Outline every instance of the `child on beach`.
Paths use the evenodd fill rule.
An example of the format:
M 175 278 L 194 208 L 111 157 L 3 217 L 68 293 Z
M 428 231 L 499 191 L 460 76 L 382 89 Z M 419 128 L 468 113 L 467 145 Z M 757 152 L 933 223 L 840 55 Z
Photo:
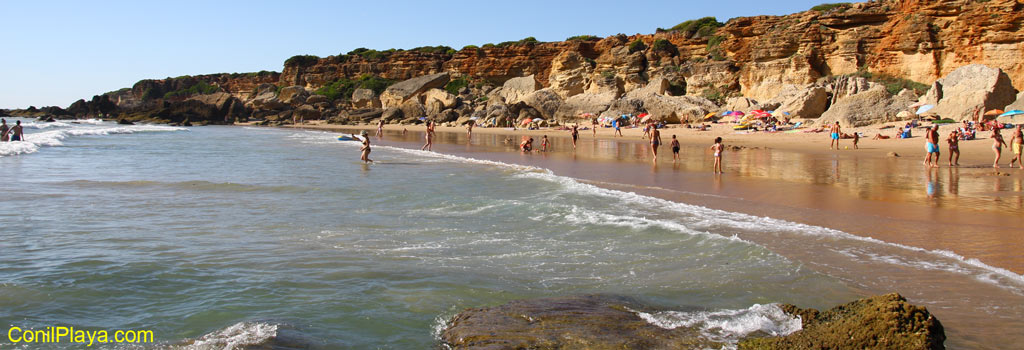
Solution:
M 960 153 L 958 148 L 958 144 L 960 137 L 958 130 L 954 129 L 950 134 L 947 140 L 948 145 L 950 153 L 949 158 L 949 166 L 959 165 L 958 161 L 959 159 Z M 955 156 L 955 162 L 954 159 L 954 154 Z
M 673 163 L 675 163 L 679 158 L 680 143 L 676 137 L 673 133 L 672 138 L 670 144 L 673 154 Z
M 362 148 L 360 149 L 361 153 L 361 160 L 365 163 L 369 163 L 374 161 L 368 158 L 371 151 L 370 140 L 369 142 L 368 132 L 364 130 L 361 134 L 362 142 Z
M 542 150 L 543 152 L 547 152 L 549 143 L 546 135 L 543 135 L 542 142 Z
M 724 150 L 724 146 L 722 143 L 722 137 L 715 137 L 714 144 L 710 147 L 714 152 L 714 173 L 718 174 L 719 173 L 724 173 L 722 170 L 721 159 L 722 161 L 722 154 Z
M 859 133 L 855 132 L 853 134 L 853 141 L 854 149 L 859 149 L 858 145 L 859 141 Z

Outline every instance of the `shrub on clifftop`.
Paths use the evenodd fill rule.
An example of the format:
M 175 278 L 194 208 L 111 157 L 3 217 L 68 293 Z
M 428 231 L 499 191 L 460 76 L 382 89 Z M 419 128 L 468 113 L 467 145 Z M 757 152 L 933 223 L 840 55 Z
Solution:
M 630 53 L 632 53 L 645 50 L 648 47 L 640 40 L 638 39 L 630 43 L 628 51 Z
M 673 31 L 683 33 L 689 37 L 706 37 L 714 34 L 716 30 L 725 25 L 718 21 L 716 17 L 704 17 L 696 20 L 688 20 L 670 28 L 669 31 Z
M 350 99 L 354 91 L 361 88 L 373 90 L 378 95 L 395 81 L 367 74 L 353 80 L 345 78 L 339 79 L 323 86 L 315 91 L 314 94 L 326 96 L 330 101 L 341 100 L 346 101 Z
M 284 62 L 284 66 L 289 67 L 295 66 L 299 67 L 303 67 L 310 66 L 315 64 L 319 61 L 319 57 L 314 55 L 296 55 L 288 59 Z
M 651 47 L 653 51 L 667 53 L 673 56 L 675 56 L 679 54 L 678 48 L 672 43 L 665 39 L 658 39 L 653 42 Z

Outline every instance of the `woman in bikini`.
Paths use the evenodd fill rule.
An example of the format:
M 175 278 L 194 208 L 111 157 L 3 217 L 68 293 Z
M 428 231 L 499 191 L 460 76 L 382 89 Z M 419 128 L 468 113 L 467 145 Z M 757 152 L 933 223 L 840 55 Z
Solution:
M 949 166 L 959 165 L 958 161 L 960 154 L 958 147 L 959 138 L 960 136 L 958 130 L 954 129 L 950 134 L 947 140 L 948 146 L 950 152 L 949 159 Z M 955 154 L 955 160 L 953 159 Z
M 1000 128 L 994 128 L 991 138 L 993 139 L 993 144 L 992 148 L 995 154 L 995 159 L 993 165 L 994 168 L 999 168 L 998 163 L 1001 157 L 1001 148 L 1006 145 L 1003 138 L 999 132 Z
M 650 132 L 651 140 L 651 144 L 653 155 L 652 161 L 656 163 L 657 161 L 657 156 L 658 148 L 662 142 L 660 136 L 660 132 L 652 123 L 650 126 L 651 130 Z
M 573 125 L 571 129 L 571 134 L 573 147 L 574 151 L 576 148 L 576 144 L 579 137 L 578 123 Z
M 714 173 L 718 174 L 719 173 L 724 173 L 722 170 L 721 159 L 722 161 L 722 154 L 724 150 L 724 146 L 722 143 L 722 137 L 717 137 L 714 142 L 714 144 L 710 147 L 714 152 Z
M 433 121 L 428 121 L 426 131 L 425 137 L 426 143 L 421 149 L 422 150 L 432 151 L 432 142 L 434 134 L 434 125 Z
M 369 140 L 368 133 L 364 130 L 361 135 L 362 140 L 361 157 L 360 159 L 366 163 L 374 162 L 368 157 L 371 151 L 370 141 Z

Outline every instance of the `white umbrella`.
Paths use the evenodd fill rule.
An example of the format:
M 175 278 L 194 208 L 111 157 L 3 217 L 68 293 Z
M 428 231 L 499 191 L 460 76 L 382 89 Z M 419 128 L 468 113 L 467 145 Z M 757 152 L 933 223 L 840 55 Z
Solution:
M 924 113 L 934 108 L 936 106 L 934 105 L 923 105 L 918 108 L 915 114 L 917 114 L 919 115 Z

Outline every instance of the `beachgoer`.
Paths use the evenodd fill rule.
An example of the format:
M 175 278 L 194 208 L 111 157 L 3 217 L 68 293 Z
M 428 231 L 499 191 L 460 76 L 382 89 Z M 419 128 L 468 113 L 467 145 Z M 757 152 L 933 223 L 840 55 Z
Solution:
M 834 149 L 832 148 L 835 147 L 835 149 L 839 149 L 839 145 L 840 135 L 841 129 L 838 120 L 830 128 L 830 133 L 831 138 L 830 149 Z
M 674 134 L 673 133 L 672 138 L 670 145 L 671 149 L 673 153 L 673 162 L 675 163 L 679 158 L 680 144 L 678 140 Z
M 576 147 L 577 140 L 579 137 L 578 124 L 574 124 L 571 129 L 571 133 L 573 148 L 575 151 Z
M 858 145 L 859 141 L 859 134 L 858 132 L 854 132 L 853 135 L 853 141 L 854 149 L 859 149 Z
M 8 132 L 10 135 L 10 141 L 24 141 L 23 127 L 21 125 L 21 120 L 17 120 L 15 126 L 11 128 L 12 129 Z
M 1011 161 L 1009 165 L 1012 169 L 1014 163 L 1017 162 L 1020 169 L 1024 169 L 1024 133 L 1022 133 L 1022 129 L 1021 125 L 1016 125 L 1015 132 L 1013 137 L 1011 140 L 1009 145 L 1014 154 L 1014 158 Z
M 950 152 L 949 159 L 949 166 L 959 165 L 958 160 L 959 160 L 960 152 L 958 146 L 958 144 L 960 137 L 958 130 L 954 129 L 950 134 L 947 139 L 948 147 Z M 953 159 L 955 154 L 955 160 Z
M 378 122 L 377 128 L 376 137 L 381 138 L 383 137 L 383 134 L 384 120 L 382 117 Z
M 9 141 L 8 133 L 10 129 L 10 127 L 6 124 L 6 120 L 4 119 L 0 119 L 0 142 L 5 142 Z
M 714 171 L 717 175 L 717 173 L 724 173 L 722 170 L 722 166 L 721 162 L 722 158 L 722 154 L 724 151 L 724 146 L 722 143 L 722 137 L 715 137 L 714 144 L 710 147 L 713 152 L 714 150 Z
M 938 167 L 938 162 L 940 155 L 938 144 L 938 140 L 939 136 L 938 131 L 938 125 L 929 128 L 926 134 L 926 157 L 924 163 L 924 165 L 931 167 Z M 934 155 L 934 164 L 932 159 Z
M 468 140 L 471 141 L 472 137 L 472 130 L 475 124 L 475 121 L 473 120 L 469 120 L 467 124 L 467 130 Z
M 407 128 L 403 128 L 402 135 L 403 133 L 403 136 L 407 135 L 408 131 Z
M 598 122 L 596 118 L 592 118 L 592 125 L 593 135 L 595 139 L 598 126 Z
M 874 140 L 889 139 L 890 137 L 891 136 L 886 136 L 879 133 L 872 138 Z M 899 133 L 897 133 L 897 138 L 899 135 Z
M 362 135 L 361 133 L 362 138 L 361 159 L 365 163 L 374 162 L 368 157 L 371 151 L 370 141 L 368 135 L 367 131 L 363 130 Z
M 656 163 L 657 161 L 657 154 L 658 148 L 662 142 L 660 136 L 660 132 L 652 123 L 651 128 L 651 144 L 653 156 L 652 161 Z
M 622 136 L 623 136 L 621 132 L 620 125 L 620 120 L 622 119 L 617 119 L 613 121 L 613 125 L 614 129 L 613 138 L 615 135 Z
M 1006 145 L 1003 138 L 1000 133 L 999 128 L 994 128 L 992 131 L 992 136 L 993 142 L 992 148 L 995 154 L 995 159 L 993 165 L 994 168 L 999 168 L 998 162 L 1001 157 L 1001 151 L 1002 147 Z
M 426 142 L 421 149 L 422 150 L 432 151 L 432 143 L 434 135 L 434 125 L 433 121 L 428 121 L 427 124 L 425 136 Z
M 648 123 L 644 126 L 643 131 L 644 132 L 642 137 L 643 139 L 647 139 L 650 135 L 651 123 Z
M 542 151 L 546 152 L 548 149 L 549 141 L 547 136 L 545 135 L 543 135 L 542 142 Z

